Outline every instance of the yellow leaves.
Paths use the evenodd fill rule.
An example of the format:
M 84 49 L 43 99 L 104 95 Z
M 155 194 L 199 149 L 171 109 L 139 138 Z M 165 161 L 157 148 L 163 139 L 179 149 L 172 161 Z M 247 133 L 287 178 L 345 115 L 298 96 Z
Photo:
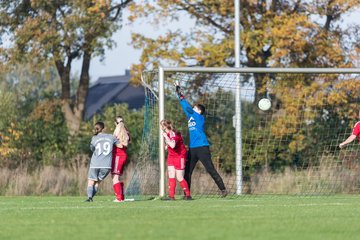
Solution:
M 305 149 L 306 145 L 304 142 L 305 138 L 305 136 L 301 134 L 298 135 L 297 134 L 289 144 L 289 149 L 291 153 L 295 153 L 300 151 L 304 149 Z
M 211 67 L 222 66 L 227 66 L 226 60 L 231 57 L 233 42 L 232 40 L 226 39 L 222 41 L 217 41 L 213 36 L 209 35 L 210 36 L 205 36 L 208 40 L 202 42 L 200 46 L 196 47 L 195 46 L 191 47 L 191 51 L 186 51 L 187 55 L 184 55 L 188 58 L 193 58 L 203 66 L 208 67 L 213 66 Z M 187 48 L 184 49 L 187 50 Z
M 281 139 L 285 136 L 290 136 L 293 134 L 297 133 L 298 130 L 296 126 L 298 125 L 297 121 L 298 117 L 296 113 L 291 114 L 287 112 L 283 111 L 279 112 L 278 111 L 278 116 L 275 121 L 272 125 L 271 128 L 271 132 L 274 137 L 277 138 Z
M 269 43 L 268 40 L 268 36 L 266 32 L 262 29 L 260 30 L 253 30 L 253 31 L 242 34 L 242 39 L 244 43 L 244 45 L 247 49 L 247 55 L 252 58 L 256 58 L 258 56 L 258 52 L 261 52 L 264 46 Z M 259 62 L 260 58 L 256 61 Z
M 24 3 L 23 7 L 19 6 L 12 14 L 9 14 L 9 19 L 8 27 L 13 30 L 14 46 L 11 47 L 17 50 L 12 52 L 12 59 L 16 58 L 20 61 L 24 55 L 31 55 L 33 59 L 42 57 L 47 60 L 55 58 L 57 60 L 64 61 L 65 56 L 75 58 L 81 56 L 81 51 L 89 47 L 100 53 L 103 47 L 111 45 L 110 35 L 119 28 L 118 21 L 120 15 L 115 14 L 118 7 L 121 9 L 121 3 L 116 2 L 113 7 L 110 0 L 88 0 L 56 1 L 32 0 L 29 5 Z
M 334 105 L 339 105 L 346 104 L 347 100 L 346 98 L 346 94 L 344 92 L 332 91 L 331 91 L 328 96 L 327 99 L 329 104 Z
M 98 14 L 102 19 L 106 17 L 106 16 L 105 12 L 109 10 L 110 4 L 110 0 L 92 0 L 92 6 L 87 9 L 87 12 L 90 14 Z
M 17 149 L 11 148 L 6 144 L 2 144 L 4 145 L 0 145 L 0 156 L 2 157 L 6 157 L 8 156 L 16 150 Z
M 273 54 L 271 58 L 274 62 L 277 67 L 283 63 L 290 63 L 291 61 L 290 54 L 294 54 L 298 57 L 298 61 L 303 61 L 301 60 L 307 56 L 304 53 L 308 44 L 309 44 L 311 33 L 316 27 L 307 16 L 303 15 L 296 14 L 292 14 L 291 17 L 285 15 L 275 16 L 273 20 L 273 26 L 271 29 L 271 41 L 273 45 L 272 50 Z
M 20 131 L 16 130 L 16 125 L 13 121 L 12 123 L 11 121 L 10 126 L 7 131 L 13 138 L 15 141 L 19 140 L 22 134 Z
M 140 2 L 130 4 L 128 9 L 131 14 L 127 17 L 130 22 L 134 22 L 140 18 L 145 18 L 152 14 L 150 13 L 156 12 L 156 10 L 155 6 L 145 1 L 138 1 Z M 155 14 L 154 13 L 153 18 L 156 18 L 148 21 L 157 21 L 158 17 L 160 17 L 159 15 Z
M 357 113 L 360 108 L 359 102 L 353 101 L 360 98 L 360 81 L 359 77 L 352 77 L 346 76 L 348 77 L 340 79 L 333 84 L 333 89 L 328 95 L 326 100 L 328 104 L 332 105 L 340 116 L 346 118 L 354 119 L 358 119 Z
M 141 82 L 141 77 L 140 77 L 143 72 L 145 69 L 144 65 L 140 64 L 133 64 L 131 67 L 131 75 L 132 77 L 130 81 L 135 85 L 139 85 Z
M 355 77 L 348 76 L 347 78 L 339 79 L 341 81 L 338 81 L 334 87 L 338 90 L 341 90 L 350 94 L 352 95 L 350 96 L 355 98 L 360 96 L 360 80 L 358 77 L 354 76 Z
M 16 123 L 12 122 L 11 122 L 7 129 L 6 128 L 4 132 L 0 132 L 0 156 L 4 157 L 8 156 L 12 153 L 13 153 L 17 150 L 13 145 L 12 143 L 18 141 L 23 134 L 22 132 L 17 129 Z
M 41 119 L 45 121 L 46 122 L 52 122 L 54 117 L 54 112 L 56 111 L 57 107 L 61 106 L 61 100 L 44 100 L 38 104 L 30 115 L 30 117 L 29 115 L 30 120 L 37 120 Z
M 274 87 L 274 90 L 282 104 L 281 106 L 281 110 L 276 113 L 274 117 L 274 123 L 271 129 L 275 137 L 281 138 L 286 135 L 291 136 L 292 134 L 296 134 L 299 130 L 299 126 L 300 124 L 299 120 L 302 113 L 298 110 L 303 106 L 304 97 L 303 92 L 299 89 L 301 89 L 301 85 L 299 83 L 292 87 L 287 87 L 283 86 L 279 88 Z
M 160 36 L 156 41 L 150 38 L 147 38 L 141 35 L 137 34 L 132 34 L 132 40 L 134 48 L 144 49 L 141 57 L 141 63 L 149 63 L 142 66 L 138 66 L 137 69 L 143 69 L 148 68 L 152 69 L 157 68 L 160 63 L 170 65 L 176 62 L 181 65 L 183 55 L 179 53 L 182 47 L 183 49 L 183 38 L 179 32 L 168 32 L 164 35 Z
M 304 146 L 302 135 L 306 129 L 311 128 L 313 124 L 319 124 L 318 121 L 326 121 L 329 116 L 341 119 L 358 119 L 357 115 L 360 106 L 357 100 L 360 98 L 360 76 L 347 74 L 343 75 L 335 74 L 323 74 L 311 75 L 313 74 L 293 75 L 292 78 L 279 74 L 277 81 L 274 86 L 271 87 L 272 93 L 276 95 L 276 99 L 280 105 L 280 109 L 275 112 L 273 116 L 273 124 L 271 128 L 272 135 L 277 138 L 285 138 L 289 140 L 289 147 L 291 151 L 301 150 Z

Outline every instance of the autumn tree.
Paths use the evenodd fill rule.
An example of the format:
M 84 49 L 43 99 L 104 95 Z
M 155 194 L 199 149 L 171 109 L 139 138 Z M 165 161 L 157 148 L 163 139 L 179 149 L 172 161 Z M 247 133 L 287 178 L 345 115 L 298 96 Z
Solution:
M 321 68 L 330 67 L 338 68 L 359 66 L 359 25 L 355 23 L 349 26 L 342 24 L 342 17 L 360 7 L 359 0 L 311 0 L 307 1 L 289 0 L 285 1 L 241 0 L 241 65 L 249 67 L 300 67 L 304 68 L 313 67 Z M 314 160 L 317 149 L 310 149 L 320 146 L 320 141 L 330 141 L 322 138 L 326 126 L 341 122 L 349 123 L 359 102 L 360 93 L 359 78 L 351 76 L 298 75 L 254 74 L 255 90 L 255 102 L 266 93 L 271 94 L 274 108 L 274 121 L 272 126 L 265 126 L 270 133 L 273 141 L 287 137 L 278 149 L 269 149 L 269 159 L 259 157 L 259 150 L 250 147 L 243 154 L 252 154 L 252 165 L 257 166 L 271 165 L 275 166 L 289 164 L 294 160 L 299 153 L 309 156 L 306 161 Z M 135 32 L 132 39 L 134 48 L 143 49 L 139 64 L 133 65 L 133 71 L 137 76 L 144 70 L 157 68 L 160 64 L 174 66 L 234 67 L 234 1 L 208 0 L 173 0 L 169 1 L 158 0 L 153 2 L 139 1 L 129 9 L 133 12 L 130 21 L 146 20 L 161 28 L 166 28 L 167 23 L 173 21 L 181 21 L 185 18 L 190 18 L 194 24 L 187 29 L 170 29 L 165 33 L 156 38 L 151 38 Z M 243 111 L 247 111 L 243 120 L 245 131 L 261 131 L 250 117 L 254 115 L 250 105 L 246 102 Z M 322 111 L 329 112 L 328 119 L 322 119 Z M 338 127 L 339 131 L 350 126 L 344 125 Z M 315 124 L 302 124 L 304 119 Z M 337 134 L 335 130 L 329 140 Z M 248 147 L 253 143 L 246 143 Z
M 61 109 L 60 100 L 56 97 L 60 95 L 60 81 L 56 69 L 51 66 L 43 66 L 40 71 L 34 71 L 33 64 L 24 64 L 20 67 L 13 67 L 12 71 L 0 76 L 0 166 L 15 167 L 24 162 L 27 166 L 38 164 L 41 156 L 46 153 L 52 153 L 52 156 L 58 155 L 54 150 L 59 147 L 66 148 L 67 138 L 67 129 Z M 46 150 L 43 146 L 47 146 Z
M 85 103 L 89 85 L 89 72 L 91 59 L 95 56 L 103 56 L 105 47 L 111 47 L 114 43 L 111 36 L 120 26 L 122 10 L 130 4 L 133 0 L 70 0 L 53 1 L 35 0 L 9 0 L 0 2 L 0 66 L 4 72 L 4 64 L 10 67 L 16 64 L 27 62 L 34 64 L 34 70 L 37 70 L 37 64 L 49 63 L 55 66 L 60 77 L 61 87 L 62 110 L 65 116 L 69 132 L 73 135 L 77 133 L 83 118 Z M 72 66 L 75 60 L 80 60 L 82 64 L 79 79 L 79 83 L 75 96 L 71 96 L 71 82 L 70 76 Z
M 357 43 L 356 35 L 349 33 L 360 26 L 353 25 L 349 28 L 340 25 L 343 16 L 360 6 L 360 2 L 356 0 L 288 1 L 241 0 L 241 62 L 243 66 L 254 67 L 347 67 L 352 66 L 356 59 L 349 57 L 357 54 L 353 50 Z M 199 1 L 193 0 L 158 0 L 153 3 L 146 1 L 139 1 L 129 9 L 133 12 L 129 20 L 145 19 L 161 27 L 166 27 L 165 23 L 172 21 L 180 21 L 185 18 L 193 19 L 194 25 L 185 32 L 179 29 L 171 29 L 154 40 L 139 33 L 133 33 L 133 46 L 138 49 L 143 49 L 139 64 L 133 66 L 134 73 L 139 74 L 145 69 L 157 67 L 160 63 L 176 66 L 203 66 L 208 67 L 225 66 L 234 66 L 234 1 L 208 0 Z M 259 76 L 256 80 L 257 91 L 265 91 L 263 79 Z

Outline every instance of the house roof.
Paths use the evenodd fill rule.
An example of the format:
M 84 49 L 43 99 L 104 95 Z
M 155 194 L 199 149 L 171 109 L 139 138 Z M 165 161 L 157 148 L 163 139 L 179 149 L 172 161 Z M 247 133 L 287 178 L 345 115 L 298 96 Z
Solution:
M 144 104 L 145 98 L 144 88 L 141 86 L 134 86 L 129 83 L 129 81 L 131 78 L 130 72 L 126 69 L 125 75 L 102 77 L 100 77 L 89 89 L 86 103 L 84 119 L 90 119 L 93 115 L 101 111 L 102 108 L 108 105 L 118 104 L 123 103 L 127 103 L 130 109 L 137 109 L 141 108 Z

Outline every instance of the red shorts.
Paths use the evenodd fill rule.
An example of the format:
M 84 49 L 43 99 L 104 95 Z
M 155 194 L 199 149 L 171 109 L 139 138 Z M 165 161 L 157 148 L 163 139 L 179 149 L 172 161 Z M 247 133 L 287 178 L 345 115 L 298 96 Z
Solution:
M 119 154 L 114 153 L 112 159 L 112 164 L 111 173 L 115 175 L 122 175 L 123 173 L 125 164 L 127 159 L 127 156 L 126 151 L 125 153 Z
M 177 170 L 183 170 L 185 169 L 186 159 L 185 157 L 168 157 L 168 166 L 175 166 L 173 167 Z

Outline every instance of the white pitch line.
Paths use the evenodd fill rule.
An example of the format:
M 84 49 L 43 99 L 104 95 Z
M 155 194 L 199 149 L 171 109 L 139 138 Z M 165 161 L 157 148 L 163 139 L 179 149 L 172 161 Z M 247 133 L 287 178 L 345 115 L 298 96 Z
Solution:
M 337 202 L 333 203 L 313 203 L 295 204 L 255 204 L 240 204 L 242 205 L 236 204 L 238 205 L 233 206 L 234 208 L 239 207 L 303 207 L 310 206 L 308 207 L 315 206 L 360 206 L 360 203 L 344 203 Z
M 2 209 L 0 207 L 0 212 L 8 211 L 21 210 L 55 210 L 60 209 L 65 210 L 70 209 L 68 210 L 77 209 L 81 210 L 84 209 L 114 209 L 119 208 L 119 206 L 124 204 L 118 203 L 114 203 L 114 205 L 112 206 L 74 206 L 46 207 L 9 207 Z M 134 206 L 126 205 L 125 209 L 142 209 L 157 208 L 161 209 L 168 208 L 179 208 L 183 206 L 181 206 L 154 206 L 149 206 L 145 207 L 139 206 Z
M 84 205 L 72 206 L 50 206 L 28 207 L 10 206 L 6 207 L 5 204 L 1 204 L 0 212 L 12 211 L 17 210 L 23 211 L 32 210 L 52 210 L 61 209 L 65 210 L 70 209 L 113 209 L 121 207 L 119 206 L 124 206 L 124 208 L 137 209 L 153 209 L 182 208 L 186 206 L 182 204 L 176 205 L 161 205 L 156 206 L 152 205 L 146 206 L 140 206 L 129 203 L 110 203 L 109 201 L 109 205 L 94 205 L 91 203 L 84 203 Z M 360 206 L 360 203 L 333 202 L 327 203 L 308 203 L 286 204 L 264 204 L 250 203 L 248 204 L 235 204 L 232 206 L 221 204 L 212 205 L 211 208 L 244 208 L 267 207 L 302 207 L 325 206 Z M 225 202 L 233 202 L 230 200 Z M 45 202 L 48 204 L 51 202 Z

